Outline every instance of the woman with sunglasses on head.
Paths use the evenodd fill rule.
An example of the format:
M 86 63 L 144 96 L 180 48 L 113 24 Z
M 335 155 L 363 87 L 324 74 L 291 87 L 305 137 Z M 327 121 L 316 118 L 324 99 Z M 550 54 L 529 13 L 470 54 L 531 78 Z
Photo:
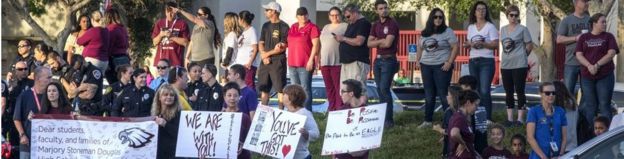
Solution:
M 418 44 L 421 49 L 418 49 L 416 67 L 420 67 L 424 85 L 426 99 L 425 110 L 425 120 L 418 128 L 432 128 L 433 113 L 436 105 L 436 98 L 437 96 L 440 100 L 444 110 L 448 107 L 448 102 L 446 97 L 451 80 L 455 58 L 459 53 L 457 37 L 452 29 L 446 25 L 444 12 L 438 8 L 434 8 L 430 14 L 425 28 L 422 32 L 422 38 Z
M 320 68 L 323 78 L 325 84 L 327 97 L 329 102 L 329 111 L 337 110 L 343 105 L 340 92 L 341 84 L 340 78 L 341 72 L 340 55 L 339 48 L 340 42 L 336 41 L 333 35 L 343 35 L 345 32 L 348 24 L 343 22 L 342 21 L 342 12 L 340 8 L 336 7 L 332 7 L 329 11 L 329 15 L 330 24 L 325 25 L 322 30 L 320 35 L 320 39 L 321 46 L 319 58 Z
M 520 24 L 519 16 L 520 12 L 518 6 L 512 5 L 507 7 L 505 13 L 509 21 L 509 25 L 504 26 L 501 28 L 502 50 L 501 71 L 504 89 L 506 94 L 507 116 L 507 121 L 503 124 L 507 127 L 523 125 L 525 110 L 526 99 L 525 90 L 528 62 L 527 57 L 533 47 L 530 34 L 528 29 Z M 513 111 L 515 103 L 514 92 L 515 92 L 518 98 L 517 109 L 517 120 L 513 120 Z
M 480 94 L 482 107 L 485 107 L 487 123 L 491 123 L 492 117 L 492 104 L 490 91 L 491 89 L 491 85 L 495 72 L 495 59 L 494 50 L 499 48 L 499 34 L 497 28 L 493 23 L 490 16 L 490 10 L 486 3 L 482 1 L 478 1 L 472 6 L 469 18 L 470 24 L 467 29 L 467 41 L 463 43 L 465 48 L 470 48 L 469 70 L 470 74 L 478 79 L 478 88 L 477 90 Z M 477 146 L 477 150 L 485 146 L 487 145 Z
M 559 106 L 554 105 L 556 97 L 556 90 L 554 85 L 550 82 L 544 82 L 539 86 L 539 91 L 541 98 L 541 105 L 537 105 L 529 109 L 527 117 L 527 124 L 526 128 L 527 134 L 527 139 L 532 151 L 529 158 L 534 159 L 538 159 L 551 158 L 565 154 L 564 153 L 566 148 L 567 136 L 567 122 L 565 114 L 566 114 L 565 110 Z
M 178 131 L 180 120 L 180 113 L 183 109 L 178 96 L 178 92 L 172 85 L 168 84 L 163 84 L 157 91 L 154 97 L 151 109 L 151 115 L 155 117 L 155 121 L 159 126 L 158 135 L 157 158 L 162 159 L 168 159 L 175 158 L 175 152 L 177 144 Z
M 215 62 L 216 52 L 221 45 L 222 41 L 219 32 L 218 28 L 216 26 L 216 21 L 209 8 L 204 6 L 199 8 L 196 17 L 190 13 L 178 8 L 172 8 L 173 13 L 180 13 L 190 21 L 195 24 L 192 30 L 191 38 L 188 47 L 185 57 L 185 66 L 192 62 L 200 65 L 198 66 L 203 66 L 207 64 L 214 64 Z

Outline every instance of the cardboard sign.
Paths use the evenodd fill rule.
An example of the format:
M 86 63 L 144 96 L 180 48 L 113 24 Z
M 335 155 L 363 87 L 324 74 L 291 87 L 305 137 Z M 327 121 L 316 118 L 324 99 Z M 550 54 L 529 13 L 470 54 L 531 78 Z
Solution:
M 324 137 L 324 141 L 322 151 L 322 155 L 329 155 L 346 153 L 374 149 L 380 147 L 382 139 L 386 109 L 386 103 L 369 106 L 330 112 L 327 119 L 327 125 Z
M 277 158 L 293 158 L 298 143 L 301 135 L 298 131 L 303 128 L 306 120 L 306 116 L 301 115 L 265 106 L 259 105 L 254 116 L 251 126 L 244 144 L 243 148 L 252 151 L 265 155 Z
M 176 152 L 176 157 L 210 158 L 236 158 L 239 146 L 239 140 L 242 118 L 242 113 L 220 112 L 198 111 L 182 111 L 181 113 Z

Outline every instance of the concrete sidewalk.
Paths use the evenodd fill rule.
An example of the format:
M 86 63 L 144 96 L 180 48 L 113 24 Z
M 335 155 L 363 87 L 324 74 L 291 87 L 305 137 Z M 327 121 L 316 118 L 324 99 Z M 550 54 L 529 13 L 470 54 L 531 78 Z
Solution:
M 616 82 L 614 87 L 615 87 L 614 89 L 615 91 L 624 92 L 624 83 L 620 82 Z

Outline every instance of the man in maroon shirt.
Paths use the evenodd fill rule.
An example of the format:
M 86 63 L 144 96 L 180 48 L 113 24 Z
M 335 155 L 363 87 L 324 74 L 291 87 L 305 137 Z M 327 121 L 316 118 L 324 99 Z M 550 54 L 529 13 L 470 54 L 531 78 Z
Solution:
M 393 103 L 390 89 L 394 75 L 398 70 L 399 64 L 396 57 L 398 40 L 399 30 L 398 23 L 389 16 L 389 7 L 386 1 L 382 0 L 377 0 L 375 3 L 375 10 L 379 17 L 379 20 L 374 23 L 371 29 L 368 40 L 368 48 L 377 48 L 377 57 L 375 61 L 373 70 L 378 91 L 380 94 L 380 102 L 387 102 L 387 108 L 385 122 L 385 127 L 391 127 L 394 125 L 393 118 Z
M 165 9 L 165 14 L 166 18 L 161 19 L 157 22 L 153 28 L 152 35 L 152 40 L 153 45 L 157 47 L 157 51 L 156 56 L 154 60 L 155 61 L 154 65 L 155 67 L 160 59 L 169 59 L 171 63 L 171 66 L 182 66 L 183 62 L 183 51 L 189 40 L 189 30 L 188 26 L 185 21 L 178 18 L 172 8 L 177 8 L 177 4 L 174 2 L 167 2 Z

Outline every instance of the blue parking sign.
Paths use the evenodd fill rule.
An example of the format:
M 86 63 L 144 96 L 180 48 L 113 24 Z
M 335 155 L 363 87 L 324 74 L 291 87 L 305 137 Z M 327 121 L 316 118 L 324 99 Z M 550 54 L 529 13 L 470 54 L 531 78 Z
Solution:
M 417 48 L 416 44 L 409 44 L 408 47 L 408 52 L 415 52 L 413 53 L 417 52 Z

